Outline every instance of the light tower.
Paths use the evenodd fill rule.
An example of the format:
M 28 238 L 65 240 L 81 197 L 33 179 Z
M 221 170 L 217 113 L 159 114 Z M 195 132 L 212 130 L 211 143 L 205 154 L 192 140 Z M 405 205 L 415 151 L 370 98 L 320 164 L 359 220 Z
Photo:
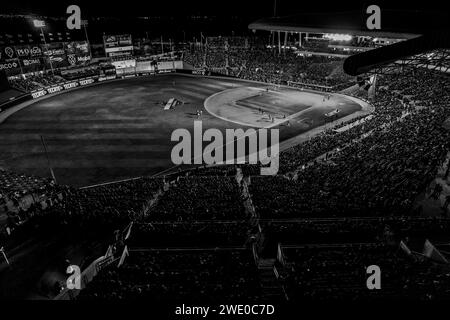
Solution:
M 34 27 L 39 28 L 41 32 L 41 35 L 43 39 L 44 44 L 46 49 L 47 55 L 49 59 L 50 65 L 52 72 L 53 75 L 54 73 L 54 71 L 51 58 L 48 54 L 48 49 L 44 34 L 43 29 L 46 25 L 45 26 L 45 22 L 46 21 L 34 19 L 33 22 Z

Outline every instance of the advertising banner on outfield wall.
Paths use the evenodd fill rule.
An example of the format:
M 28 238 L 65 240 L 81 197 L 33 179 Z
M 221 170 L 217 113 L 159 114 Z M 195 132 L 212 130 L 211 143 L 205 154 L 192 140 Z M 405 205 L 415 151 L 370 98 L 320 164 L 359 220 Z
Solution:
M 152 61 L 137 61 L 136 64 L 136 73 L 154 72 L 155 69 Z
M 183 61 L 179 60 L 175 60 L 177 61 L 174 61 L 174 65 L 175 69 L 183 69 L 184 66 Z
M 196 70 L 191 70 L 192 74 L 195 75 L 201 75 L 203 76 L 207 74 L 207 71 L 204 69 L 194 69 Z
M 69 81 L 62 84 L 57 85 L 44 88 L 45 89 L 36 90 L 31 93 L 32 98 L 35 99 L 45 96 L 45 95 L 60 92 L 64 90 L 67 90 L 75 88 L 80 86 L 84 86 L 92 84 L 98 81 L 100 81 L 93 77 L 89 77 L 89 78 L 82 79 L 77 81 Z
M 168 70 L 175 69 L 175 62 L 173 61 L 158 61 L 157 63 L 157 67 L 158 71 Z
M 118 69 L 131 68 L 135 68 L 136 66 L 136 60 L 134 59 L 128 59 L 126 60 L 114 61 L 111 63 L 114 67 L 115 65 L 116 70 Z

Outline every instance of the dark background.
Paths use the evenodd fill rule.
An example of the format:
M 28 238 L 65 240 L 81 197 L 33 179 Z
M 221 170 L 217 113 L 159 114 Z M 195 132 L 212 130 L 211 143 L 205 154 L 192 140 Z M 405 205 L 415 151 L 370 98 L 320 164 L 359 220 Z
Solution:
M 87 30 L 91 43 L 101 43 L 104 34 L 115 34 L 130 33 L 134 39 L 143 38 L 155 40 L 161 38 L 184 42 L 212 36 L 250 36 L 254 33 L 248 29 L 249 24 L 264 17 L 273 17 L 276 2 L 277 16 L 297 15 L 315 13 L 322 15 L 310 15 L 317 25 L 325 25 L 342 26 L 339 13 L 346 12 L 355 18 L 355 25 L 365 26 L 366 8 L 373 3 L 379 5 L 382 11 L 383 28 L 393 31 L 410 32 L 420 34 L 426 31 L 433 33 L 437 30 L 444 32 L 449 28 L 450 17 L 448 7 L 443 0 L 411 1 L 404 0 L 394 1 L 316 0 L 196 0 L 192 1 L 146 0 L 109 1 L 103 0 L 65 0 L 57 1 L 41 0 L 37 1 L 11 0 L 0 5 L 0 13 L 8 16 L 0 16 L 0 33 L 37 33 L 31 22 L 33 18 L 46 20 L 46 32 L 65 32 L 66 8 L 74 3 L 81 7 L 81 18 L 89 22 Z M 78 40 L 86 38 L 84 32 L 73 31 L 72 40 Z M 305 21 L 299 16 L 289 20 L 300 24 Z M 13 15 L 29 15 L 26 17 L 10 17 Z M 350 21 L 345 13 L 345 21 Z
M 228 0 L 218 1 L 211 0 L 207 1 L 203 0 L 180 1 L 144 0 L 111 1 L 101 0 L 97 1 L 87 0 L 71 0 L 53 1 L 45 0 L 33 1 L 16 0 L 12 1 L 3 1 L 0 9 L 0 13 L 32 14 L 59 16 L 65 13 L 67 6 L 74 3 L 81 7 L 83 15 L 92 16 L 115 16 L 119 17 L 130 16 L 166 16 L 205 15 L 255 17 L 269 16 L 273 15 L 274 0 Z M 437 11 L 448 10 L 448 4 L 441 0 L 411 1 L 402 0 L 398 1 L 368 1 L 342 0 L 338 1 L 296 0 L 276 0 L 279 15 L 286 15 L 307 12 L 363 11 L 368 5 L 377 4 L 383 9 L 390 9 L 404 11 Z

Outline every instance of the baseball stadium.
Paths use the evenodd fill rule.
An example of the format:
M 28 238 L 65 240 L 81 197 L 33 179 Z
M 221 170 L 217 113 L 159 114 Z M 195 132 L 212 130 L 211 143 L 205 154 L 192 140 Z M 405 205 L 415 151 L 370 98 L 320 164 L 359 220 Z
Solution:
M 373 5 L 361 11 L 289 14 L 275 12 L 267 18 L 198 16 L 174 17 L 108 17 L 90 12 L 77 28 L 69 29 L 71 18 L 48 15 L 10 13 L 0 17 L 0 299 L 99 301 L 125 300 L 184 305 L 170 313 L 186 312 L 185 304 L 245 303 L 270 305 L 275 312 L 280 304 L 296 306 L 301 302 L 332 301 L 449 301 L 450 295 L 450 52 L 448 16 L 442 13 L 394 12 Z M 256 149 L 250 136 L 259 132 L 276 132 L 278 150 L 276 173 L 262 174 L 267 163 L 249 161 Z M 211 163 L 198 159 L 198 153 L 208 149 L 216 160 L 232 148 L 232 157 Z M 182 155 L 174 161 L 174 152 L 181 143 L 179 131 L 191 137 Z M 239 156 L 239 139 L 244 139 L 244 161 Z M 383 28 L 376 19 L 381 11 Z M 174 21 L 187 26 L 181 31 Z

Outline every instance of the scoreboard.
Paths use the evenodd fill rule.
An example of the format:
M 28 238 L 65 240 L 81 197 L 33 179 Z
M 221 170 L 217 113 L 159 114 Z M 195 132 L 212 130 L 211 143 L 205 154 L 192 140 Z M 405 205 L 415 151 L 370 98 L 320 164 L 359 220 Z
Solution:
M 131 35 L 127 34 L 128 35 L 109 35 L 103 37 L 104 41 L 105 53 L 107 57 L 112 57 L 133 56 L 133 48 L 132 39 Z

